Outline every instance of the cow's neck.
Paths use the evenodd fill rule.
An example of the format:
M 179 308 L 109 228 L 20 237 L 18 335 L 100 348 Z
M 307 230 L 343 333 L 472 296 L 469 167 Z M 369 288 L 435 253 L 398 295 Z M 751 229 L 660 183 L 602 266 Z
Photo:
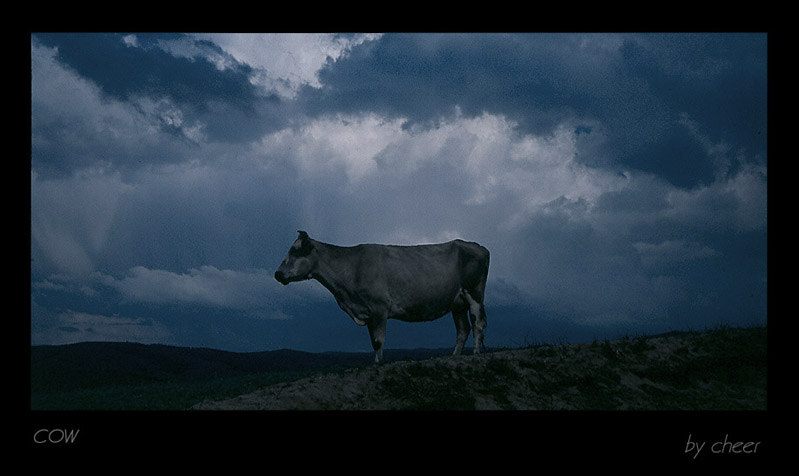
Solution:
M 347 299 L 349 292 L 345 280 L 347 276 L 352 276 L 353 260 L 347 259 L 348 249 L 343 247 L 314 241 L 314 245 L 319 255 L 317 268 L 311 273 L 311 277 L 319 282 L 327 289 L 328 289 L 339 302 L 343 299 Z

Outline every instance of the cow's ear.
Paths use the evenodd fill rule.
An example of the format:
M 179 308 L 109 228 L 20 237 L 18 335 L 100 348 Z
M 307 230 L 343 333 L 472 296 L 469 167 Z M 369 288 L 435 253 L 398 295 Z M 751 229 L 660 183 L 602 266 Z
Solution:
M 311 246 L 310 238 L 309 238 L 308 234 L 304 231 L 298 230 L 299 236 L 300 241 L 303 248 L 307 248 Z

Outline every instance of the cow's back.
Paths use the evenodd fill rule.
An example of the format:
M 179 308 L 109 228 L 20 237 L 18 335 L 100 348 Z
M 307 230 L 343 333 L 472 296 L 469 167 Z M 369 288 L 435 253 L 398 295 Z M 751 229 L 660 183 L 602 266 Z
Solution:
M 458 295 L 465 289 L 478 300 L 482 302 L 488 266 L 488 251 L 480 245 L 459 240 L 440 244 L 408 246 L 360 244 L 360 258 L 359 287 L 370 294 L 375 304 L 379 303 L 385 306 L 389 317 L 409 321 L 431 320 L 440 317 L 450 311 Z

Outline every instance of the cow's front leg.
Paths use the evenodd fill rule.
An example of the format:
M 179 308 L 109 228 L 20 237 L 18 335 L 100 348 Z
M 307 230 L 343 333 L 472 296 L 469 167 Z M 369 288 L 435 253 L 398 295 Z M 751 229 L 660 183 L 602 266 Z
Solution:
M 367 325 L 369 332 L 372 345 L 375 352 L 375 363 L 378 364 L 382 361 L 383 355 L 383 346 L 385 341 L 386 325 L 387 320 L 384 316 L 380 318 L 372 318 L 367 321 Z

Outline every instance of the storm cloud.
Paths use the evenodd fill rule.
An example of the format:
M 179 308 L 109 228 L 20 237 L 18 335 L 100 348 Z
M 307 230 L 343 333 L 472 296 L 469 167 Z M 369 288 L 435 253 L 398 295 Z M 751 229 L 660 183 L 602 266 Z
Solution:
M 35 34 L 31 36 L 31 260 L 32 342 L 46 343 L 96 339 L 142 340 L 243 350 L 289 347 L 307 350 L 369 350 L 363 329 L 351 325 L 322 287 L 311 282 L 282 287 L 271 277 L 300 228 L 317 240 L 344 245 L 371 242 L 402 244 L 438 242 L 458 237 L 480 242 L 493 253 L 486 298 L 489 345 L 509 345 L 529 340 L 586 338 L 729 324 L 765 323 L 767 278 L 766 34 L 494 34 L 276 35 Z M 396 323 L 388 347 L 449 346 L 453 337 L 451 321 L 413 326 Z

